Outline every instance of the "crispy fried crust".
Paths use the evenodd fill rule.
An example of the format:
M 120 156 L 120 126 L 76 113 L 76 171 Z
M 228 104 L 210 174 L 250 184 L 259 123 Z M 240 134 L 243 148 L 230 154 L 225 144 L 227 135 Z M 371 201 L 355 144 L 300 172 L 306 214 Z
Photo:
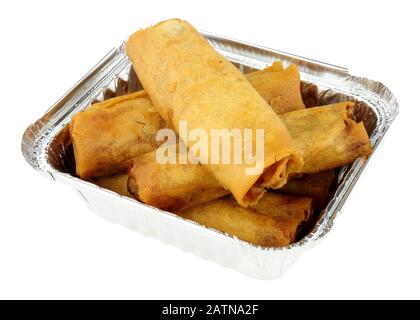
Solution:
M 313 206 L 313 199 L 306 197 L 297 197 L 285 195 L 281 195 L 271 192 L 267 192 L 260 200 L 257 204 L 251 207 L 252 208 L 257 211 L 265 214 L 275 216 L 298 220 L 300 224 L 302 222 L 307 222 L 311 218 Z
M 92 176 L 110 175 L 125 169 L 126 162 L 130 156 L 136 156 L 147 151 L 153 150 L 156 146 L 155 137 L 156 130 L 164 125 L 164 120 L 158 125 L 156 118 L 160 117 L 145 91 L 141 91 L 91 105 L 84 111 L 76 115 L 71 122 L 72 133 L 72 139 L 75 143 L 76 165 L 78 174 L 85 179 Z M 283 92 L 278 86 L 294 79 L 289 73 L 288 69 L 284 70 L 280 62 L 276 62 L 272 65 L 262 70 L 253 72 L 246 75 L 251 84 L 262 96 L 266 96 L 269 104 L 271 99 L 276 103 L 276 112 L 280 114 L 288 111 L 292 108 L 300 109 L 299 103 L 294 103 L 290 99 L 299 100 L 300 90 L 292 92 L 280 99 L 272 99 L 271 92 Z M 126 129 L 123 138 L 125 142 L 112 140 L 113 132 L 118 132 L 124 125 Z M 288 90 L 297 89 L 292 85 L 287 85 Z M 143 131 L 139 132 L 141 123 L 145 124 Z M 138 145 L 139 139 L 143 137 L 143 145 Z M 140 119 L 139 123 L 132 122 L 130 116 L 133 120 Z M 133 130 L 128 130 L 129 126 Z M 108 133 L 103 132 L 108 129 Z
M 270 105 L 278 115 L 288 112 L 303 109 L 305 108 L 302 98 L 300 87 L 300 76 L 296 65 L 292 64 L 286 69 L 279 68 L 277 63 L 263 70 L 254 72 L 246 75 L 249 82 L 256 88 L 259 93 Z
M 157 131 L 163 127 L 164 122 L 143 91 L 130 95 L 111 99 L 104 102 L 93 105 L 84 111 L 74 115 L 70 125 L 70 131 L 76 163 L 76 172 L 81 178 L 85 179 L 98 176 L 109 175 L 120 172 L 125 169 L 126 162 L 139 154 L 153 150 L 158 146 L 155 139 Z
M 312 108 L 283 115 L 288 119 L 286 123 L 290 132 L 295 135 L 297 143 L 302 146 L 305 164 L 301 173 L 309 173 L 336 168 L 353 162 L 356 158 L 370 154 L 371 149 L 369 139 L 362 123 L 356 123 L 351 119 L 354 103 L 341 103 L 339 104 L 316 108 Z M 190 185 L 201 192 L 210 186 L 212 191 L 206 194 L 205 201 L 211 200 L 211 196 L 223 195 L 224 189 L 204 166 L 191 164 L 181 165 L 170 165 L 164 166 L 156 162 L 153 151 L 150 156 L 141 155 L 133 161 L 136 165 L 130 170 L 130 180 L 132 185 L 137 187 L 133 195 L 140 200 L 160 208 L 167 206 L 167 196 L 176 194 L 181 208 L 190 202 L 194 205 L 199 204 L 200 197 L 191 198 L 190 193 L 194 192 L 190 187 Z M 305 194 L 299 194 L 295 195 L 315 197 L 317 201 L 317 209 L 328 195 L 311 193 Z M 177 209 L 177 202 L 172 200 L 171 209 Z M 149 178 L 149 172 L 154 172 L 155 179 Z M 318 123 L 326 121 L 326 126 Z M 173 186 L 177 186 L 175 190 L 171 190 Z M 164 184 L 171 186 L 166 188 Z
M 266 203 L 265 207 L 259 208 L 244 208 L 238 205 L 235 200 L 229 197 L 216 200 L 176 213 L 185 218 L 194 221 L 203 225 L 226 233 L 253 244 L 265 247 L 277 247 L 286 246 L 295 241 L 298 228 L 305 220 L 305 216 L 301 214 L 301 207 L 293 205 L 286 205 L 287 200 L 283 200 L 284 196 L 273 194 L 269 199 L 276 198 L 280 200 L 271 200 L 274 202 L 282 203 L 283 209 L 273 208 L 271 204 Z M 310 206 L 307 210 L 311 211 Z
M 304 160 L 304 165 L 300 173 L 314 173 L 343 166 L 352 162 L 358 157 L 369 155 L 372 151 L 370 141 L 364 126 L 362 122 L 355 123 L 353 114 L 355 105 L 354 102 L 343 102 L 337 104 L 295 111 L 284 114 L 282 118 L 290 133 L 297 143 L 303 154 Z
M 305 174 L 300 177 L 297 177 L 289 180 L 285 186 L 278 190 L 279 192 L 290 195 L 301 197 L 309 197 L 314 199 L 314 209 L 323 209 L 329 200 L 330 192 L 333 187 L 337 181 L 337 176 L 334 170 L 327 170 L 317 173 L 309 174 Z
M 185 21 L 174 19 L 162 22 L 132 35 L 127 42 L 126 50 L 143 85 L 157 109 L 164 119 L 179 133 L 179 121 L 187 121 L 189 130 L 202 129 L 211 137 L 211 129 L 218 128 L 230 130 L 234 128 L 245 129 L 264 129 L 264 169 L 274 165 L 285 168 L 269 171 L 280 175 L 270 178 L 264 177 L 264 182 L 270 181 L 271 185 L 279 187 L 286 182 L 289 173 L 298 171 L 303 164 L 299 149 L 295 145 L 282 121 L 240 72 L 234 66 L 211 47 L 198 31 Z M 246 175 L 246 169 L 252 167 L 244 162 L 240 164 L 204 164 L 220 184 L 230 190 L 240 205 L 246 206 L 257 200 L 262 193 L 249 192 L 252 188 L 261 186 L 260 174 Z M 201 164 L 207 162 L 207 154 L 199 154 Z M 189 148 L 195 142 L 185 141 Z
M 128 191 L 127 185 L 128 181 L 128 175 L 125 173 L 121 173 L 119 174 L 115 174 L 115 175 L 92 178 L 91 182 L 101 187 L 115 192 L 123 196 L 132 197 L 133 197 Z
M 139 200 L 150 205 L 167 210 L 179 210 L 219 198 L 230 193 L 219 184 L 204 167 L 200 165 L 182 164 L 171 164 L 161 165 L 156 162 L 154 151 L 140 156 L 134 161 L 128 172 L 129 176 L 129 182 L 128 187 L 130 192 Z

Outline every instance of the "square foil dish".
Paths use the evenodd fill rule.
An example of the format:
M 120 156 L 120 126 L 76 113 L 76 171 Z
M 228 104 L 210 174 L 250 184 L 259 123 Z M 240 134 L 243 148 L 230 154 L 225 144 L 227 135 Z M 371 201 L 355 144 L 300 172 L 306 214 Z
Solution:
M 102 218 L 155 238 L 206 259 L 214 261 L 223 266 L 235 269 L 251 277 L 262 279 L 272 279 L 280 277 L 297 259 L 306 250 L 318 243 L 330 231 L 336 216 L 341 210 L 347 198 L 369 160 L 360 158 L 351 165 L 341 168 L 338 175 L 338 184 L 331 196 L 329 203 L 319 214 L 315 223 L 300 240 L 286 247 L 278 248 L 263 248 L 179 217 L 174 214 L 149 206 L 99 187 L 76 177 L 74 159 L 68 129 L 68 125 L 73 115 L 95 102 L 136 91 L 142 88 L 126 54 L 124 44 L 112 50 L 69 91 L 37 121 L 29 126 L 24 133 L 21 146 L 24 157 L 33 168 L 56 181 L 70 185 L 81 197 L 88 207 Z M 296 64 L 300 72 L 303 91 L 304 99 L 315 99 L 315 105 L 324 105 L 347 100 L 357 101 L 356 118 L 363 121 L 370 138 L 374 153 L 398 112 L 398 104 L 394 96 L 383 84 L 371 80 L 350 75 L 346 69 L 290 54 L 203 32 L 203 34 L 214 48 L 244 72 L 266 67 L 276 60 L 281 60 L 286 66 L 292 63 Z M 310 90 L 314 83 L 319 90 Z

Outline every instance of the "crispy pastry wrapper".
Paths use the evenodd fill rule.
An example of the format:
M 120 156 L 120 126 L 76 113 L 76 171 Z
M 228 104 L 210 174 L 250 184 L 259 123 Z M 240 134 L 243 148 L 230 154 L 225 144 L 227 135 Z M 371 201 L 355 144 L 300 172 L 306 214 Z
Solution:
M 279 196 L 279 194 L 271 192 L 267 192 L 258 202 L 258 203 L 250 207 L 251 208 L 259 212 L 269 215 L 282 217 L 292 219 L 296 219 L 300 223 L 309 221 L 312 215 L 313 211 L 313 199 L 308 197 L 296 197 L 292 196 L 284 195 Z
M 358 157 L 364 156 L 368 156 L 372 151 L 369 137 L 362 122 L 356 123 L 354 119 L 354 111 L 355 103 L 349 101 L 331 105 L 290 112 L 282 115 L 282 118 L 292 136 L 295 140 L 302 151 L 304 159 L 304 165 L 300 173 L 314 173 L 343 166 L 352 162 Z
M 123 196 L 132 197 L 133 197 L 129 192 L 127 187 L 128 181 L 128 175 L 125 173 L 121 173 L 109 176 L 105 176 L 94 178 L 91 179 L 91 182 L 101 187 L 115 192 Z
M 234 199 L 227 197 L 211 201 L 198 206 L 181 211 L 176 213 L 185 218 L 236 237 L 242 240 L 264 247 L 277 247 L 286 246 L 295 241 L 299 226 L 306 221 L 306 216 L 302 214 L 302 210 L 300 206 L 295 204 L 286 204 L 290 201 L 282 198 L 286 197 L 278 194 L 270 194 L 267 201 L 261 207 L 252 207 L 244 208 L 238 205 Z M 310 200 L 304 199 L 301 206 L 306 208 L 308 212 L 312 211 L 310 204 Z M 281 207 L 276 207 L 276 203 L 281 203 Z M 262 198 L 263 199 L 267 198 L 268 193 Z M 295 199 L 296 204 L 300 199 Z
M 142 155 L 132 162 L 132 166 L 128 171 L 128 189 L 137 199 L 143 202 L 168 211 L 183 209 L 203 203 L 222 197 L 230 193 L 217 182 L 204 166 L 200 165 L 186 164 L 157 164 L 155 156 L 155 152 L 153 151 Z
M 135 156 L 153 149 L 157 146 L 154 135 L 157 128 L 156 117 L 160 117 L 144 90 L 122 97 L 112 99 L 99 103 L 93 104 L 84 111 L 73 118 L 71 127 L 77 128 L 72 137 L 77 146 L 76 165 L 79 175 L 85 179 L 91 176 L 111 175 L 119 171 L 124 170 L 129 156 Z M 294 108 L 298 110 L 301 106 L 297 101 L 302 99 L 299 90 L 292 85 L 287 85 L 287 81 L 294 81 L 294 77 L 290 77 L 288 69 L 284 70 L 281 63 L 277 61 L 270 66 L 262 70 L 253 72 L 246 75 L 247 79 L 261 95 L 266 97 L 268 103 L 275 103 L 275 111 L 280 114 Z M 130 123 L 129 115 L 136 119 L 144 117 L 139 123 L 145 123 L 144 132 L 139 132 L 139 127 L 135 124 L 133 130 L 124 130 L 124 141 L 116 142 L 109 138 L 109 132 L 117 132 L 121 129 L 125 119 Z M 281 94 L 284 90 L 277 87 L 284 84 L 288 90 L 298 90 L 285 95 L 280 99 L 273 99 L 271 93 Z M 121 113 L 121 117 L 114 117 L 116 112 Z M 105 129 L 109 131 L 107 135 L 102 133 Z M 137 106 L 137 112 L 133 109 L 133 105 Z M 114 118 L 121 119 L 114 122 Z M 161 126 L 165 122 L 162 118 Z M 140 138 L 142 145 L 138 145 Z M 151 122 L 147 124 L 149 118 Z M 150 145 L 146 145 L 149 140 Z M 146 114 L 143 113 L 148 110 Z
M 282 68 L 278 67 L 279 63 L 274 63 L 272 66 L 262 70 L 247 74 L 246 76 L 249 82 L 250 81 L 260 94 L 270 105 L 278 115 L 295 110 L 305 109 L 305 105 L 302 98 L 300 87 L 300 76 L 296 65 L 292 64 L 288 68 L 283 70 Z
M 120 172 L 125 169 L 126 162 L 139 154 L 153 150 L 157 147 L 155 136 L 159 129 L 163 127 L 164 123 L 161 117 L 154 107 L 144 91 L 125 96 L 118 97 L 95 104 L 74 116 L 70 124 L 70 131 L 76 164 L 76 172 L 81 178 L 85 179 L 98 176 L 109 175 Z
M 297 143 L 302 146 L 305 164 L 303 173 L 310 173 L 323 170 L 330 170 L 353 162 L 356 158 L 370 154 L 371 150 L 369 138 L 362 123 L 356 123 L 351 119 L 353 112 L 354 104 L 349 102 L 293 112 L 289 118 L 289 113 L 282 115 L 288 119 L 287 124 L 290 132 L 295 135 Z M 133 165 L 129 172 L 129 178 L 130 192 L 141 201 L 160 208 L 173 210 L 193 206 L 214 199 L 219 195 L 224 195 L 226 189 L 216 181 L 212 175 L 204 166 L 191 164 L 179 165 L 161 165 L 156 160 L 154 151 L 147 155 L 141 155 L 133 161 Z M 317 208 L 326 196 L 319 191 L 315 192 L 317 187 L 328 188 L 313 182 L 314 186 L 306 186 L 308 193 L 295 194 L 301 196 L 307 196 L 317 198 Z M 204 192 L 208 188 L 212 191 L 203 196 L 194 196 Z M 318 162 L 316 154 L 322 157 Z M 319 124 L 326 120 L 326 124 Z M 153 176 L 149 173 L 153 171 Z
M 248 174 L 246 169 L 254 167 L 246 163 L 214 164 L 205 164 L 209 158 L 209 152 L 200 152 L 199 159 L 222 186 L 230 190 L 239 204 L 245 207 L 259 199 L 267 187 L 280 187 L 286 183 L 289 174 L 298 171 L 303 166 L 300 151 L 291 137 L 282 121 L 240 72 L 229 62 L 212 48 L 202 35 L 187 22 L 174 19 L 162 22 L 132 35 L 127 42 L 126 49 L 141 82 L 162 117 L 179 133 L 179 121 L 187 121 L 189 130 L 202 129 L 211 137 L 211 129 L 250 129 L 254 132 L 258 129 L 264 129 L 264 148 L 263 171 L 259 174 Z M 195 144 L 190 141 L 184 141 L 188 148 Z M 255 133 L 251 145 L 256 145 Z
M 286 194 L 299 197 L 308 197 L 313 198 L 314 202 L 314 208 L 320 210 L 324 208 L 328 201 L 330 197 L 330 193 L 332 189 L 337 183 L 337 175 L 335 170 L 328 170 L 317 173 L 309 174 L 305 174 L 299 177 L 296 177 L 289 180 L 286 185 L 276 191 Z

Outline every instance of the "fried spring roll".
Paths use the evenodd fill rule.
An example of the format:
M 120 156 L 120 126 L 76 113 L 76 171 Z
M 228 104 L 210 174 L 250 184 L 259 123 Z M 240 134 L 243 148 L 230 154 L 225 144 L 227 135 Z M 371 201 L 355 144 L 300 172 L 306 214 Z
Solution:
M 329 170 L 321 172 L 310 174 L 304 174 L 303 176 L 290 179 L 287 184 L 277 191 L 281 193 L 299 197 L 308 197 L 313 198 L 314 202 L 314 208 L 319 210 L 324 208 L 327 203 L 329 199 L 330 193 L 333 186 L 337 181 L 337 176 L 334 170 Z
M 126 50 L 140 80 L 156 108 L 168 124 L 179 134 L 180 121 L 186 121 L 190 130 L 201 129 L 211 138 L 211 129 L 250 129 L 255 133 L 257 129 L 264 129 L 264 148 L 263 171 L 258 174 L 249 174 L 249 170 L 255 166 L 246 163 L 210 164 L 210 154 L 205 141 L 184 141 L 188 147 L 194 145 L 202 151 L 198 156 L 199 161 L 207 168 L 220 184 L 230 190 L 239 204 L 245 207 L 257 201 L 268 187 L 278 188 L 285 184 L 289 174 L 300 170 L 302 163 L 300 152 L 282 121 L 246 79 L 244 75 L 214 49 L 188 22 L 177 19 L 171 19 L 137 32 L 130 37 L 126 45 Z M 252 138 L 252 146 L 257 145 L 255 134 Z M 262 154 L 256 154 L 257 159 L 262 158 Z
M 272 66 L 263 70 L 254 72 L 246 75 L 247 79 L 257 88 L 259 93 L 270 105 L 278 115 L 288 112 L 306 108 L 303 102 L 300 87 L 300 76 L 296 65 L 292 64 L 286 69 L 279 71 L 278 64 L 273 64 Z M 281 76 L 274 76 L 280 72 Z
M 253 209 L 259 212 L 269 215 L 282 217 L 291 219 L 295 219 L 299 221 L 299 223 L 306 222 L 311 218 L 313 211 L 313 199 L 306 197 L 297 197 L 277 194 L 272 192 L 266 192 L 259 202 L 251 207 Z
M 156 125 L 156 117 L 160 117 L 144 90 L 122 97 L 115 98 L 91 105 L 84 111 L 75 116 L 71 122 L 72 132 L 72 139 L 75 145 L 77 174 L 85 179 L 92 176 L 111 175 L 125 169 L 126 162 L 131 157 L 143 153 L 145 149 L 150 150 L 154 149 L 156 145 L 155 141 Z M 275 109 L 278 114 L 290 111 L 291 107 L 298 109 L 300 105 L 294 101 L 299 101 L 300 93 L 293 85 L 288 85 L 287 81 L 293 81 L 295 77 L 290 77 L 288 69 L 284 70 L 280 62 L 275 62 L 273 65 L 262 70 L 253 72 L 245 76 L 260 94 L 275 103 Z M 143 117 L 145 110 L 151 115 L 151 124 L 145 126 L 145 133 L 138 130 L 125 130 L 123 139 L 118 141 L 108 140 L 107 135 L 103 135 L 104 129 L 113 132 L 121 129 L 122 125 L 130 122 L 128 117 L 132 115 L 134 119 Z M 279 85 L 284 85 L 289 90 L 296 89 L 296 92 L 291 92 L 287 95 L 284 94 L 282 99 L 273 99 L 271 93 L 281 94 L 286 89 L 278 88 Z M 120 118 L 114 116 L 116 112 L 127 115 Z M 140 148 L 138 142 L 140 138 L 143 144 L 147 148 Z M 137 110 L 133 110 L 133 105 L 137 105 Z M 147 124 L 146 118 L 140 122 Z M 150 145 L 146 145 L 149 140 Z M 164 122 L 162 118 L 162 126 Z
M 115 192 L 123 196 L 125 196 L 133 198 L 133 197 L 129 192 L 127 187 L 128 181 L 128 175 L 125 173 L 121 173 L 119 174 L 115 174 L 115 175 L 92 178 L 91 181 L 95 184 L 101 187 Z
M 164 123 L 161 117 L 144 91 L 129 95 L 115 98 L 94 105 L 74 116 L 70 124 L 70 131 L 76 164 L 76 174 L 85 179 L 97 176 L 109 175 L 120 172 L 125 169 L 125 162 L 142 153 L 151 151 L 157 147 L 155 136 L 158 130 L 162 128 Z
M 295 135 L 297 143 L 302 146 L 305 165 L 301 173 L 308 173 L 331 169 L 353 162 L 356 158 L 369 155 L 371 150 L 370 141 L 362 123 L 357 123 L 351 119 L 354 107 L 354 103 L 339 103 L 339 104 L 302 110 L 282 115 L 288 119 L 286 123 L 290 132 Z M 189 196 L 192 191 L 189 185 L 194 185 L 195 192 L 204 192 L 209 185 L 213 191 L 207 194 L 205 200 L 209 202 L 211 195 L 223 194 L 225 190 L 221 184 L 217 190 L 217 182 L 211 174 L 204 166 L 191 164 L 163 165 L 156 163 L 154 151 L 147 155 L 141 155 L 133 161 L 133 166 L 129 171 L 129 181 L 130 191 L 138 200 L 163 209 L 168 208 L 173 209 L 193 206 L 200 203 L 199 198 Z M 176 187 L 176 189 L 166 188 L 165 184 Z M 153 172 L 153 179 L 149 177 L 148 172 Z M 311 197 L 316 197 L 312 194 L 307 195 Z M 319 155 L 319 161 L 315 155 Z
M 208 227 L 221 231 L 245 241 L 264 247 L 277 247 L 286 246 L 295 241 L 299 226 L 304 222 L 300 210 L 296 210 L 292 205 L 290 208 L 284 205 L 284 210 L 273 208 L 275 211 L 267 211 L 261 212 L 257 209 L 252 207 L 246 208 L 239 206 L 235 200 L 231 198 L 222 198 L 201 205 L 193 208 L 187 209 L 176 213 L 184 218 L 191 220 Z M 281 195 L 272 195 L 281 199 Z M 279 202 L 284 202 L 280 199 Z
M 134 161 L 129 171 L 128 188 L 131 193 L 138 199 L 143 202 L 168 211 L 178 210 L 183 209 L 213 200 L 231 193 L 221 186 L 212 176 L 203 165 L 179 164 L 167 164 L 157 165 L 154 151 L 149 153 L 142 155 Z
M 372 151 L 369 137 L 362 122 L 357 123 L 353 120 L 355 103 L 353 102 L 343 102 L 332 105 L 295 111 L 284 114 L 282 118 L 290 133 L 297 143 L 303 153 L 304 163 L 301 173 L 314 173 L 343 166 L 352 162 L 358 157 L 369 155 Z

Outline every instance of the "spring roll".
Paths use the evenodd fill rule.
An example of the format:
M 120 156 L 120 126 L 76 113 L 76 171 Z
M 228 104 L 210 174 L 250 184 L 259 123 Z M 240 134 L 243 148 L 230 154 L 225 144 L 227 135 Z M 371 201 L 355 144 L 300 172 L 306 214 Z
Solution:
M 343 166 L 352 162 L 357 158 L 363 156 L 368 156 L 372 151 L 369 137 L 362 122 L 356 123 L 354 113 L 355 103 L 349 101 L 331 105 L 290 112 L 282 115 L 282 118 L 292 136 L 303 153 L 304 161 L 304 165 L 300 172 L 303 173 L 314 173 Z
M 337 176 L 335 170 L 328 170 L 317 173 L 309 174 L 304 174 L 303 176 L 290 179 L 285 186 L 277 190 L 279 193 L 300 197 L 308 197 L 313 198 L 314 202 L 313 204 L 314 208 L 320 210 L 324 208 L 328 201 L 330 197 L 330 193 L 337 181 Z
M 200 165 L 182 164 L 157 164 L 155 156 L 155 151 L 139 156 L 132 164 L 130 171 L 129 169 L 128 189 L 137 199 L 147 204 L 169 211 L 184 209 L 222 197 L 230 193 L 229 191 L 222 187 L 218 181 L 214 179 L 204 166 Z
M 144 91 L 129 95 L 115 98 L 96 104 L 74 116 L 70 124 L 70 132 L 76 164 L 76 174 L 84 179 L 98 176 L 109 175 L 120 172 L 125 169 L 126 162 L 139 154 L 153 150 L 158 146 L 155 137 L 159 129 L 163 128 L 164 122 Z
M 156 108 L 168 124 L 179 134 L 180 121 L 186 121 L 189 130 L 199 129 L 205 132 L 211 138 L 211 129 L 250 129 L 254 134 L 252 138 L 252 148 L 257 145 L 255 133 L 258 129 L 264 129 L 264 156 L 260 153 L 256 155 L 256 161 L 263 161 L 262 170 L 256 174 L 248 172 L 255 166 L 247 164 L 244 160 L 240 165 L 231 161 L 227 164 L 209 163 L 210 154 L 206 141 L 184 141 L 188 148 L 194 145 L 201 151 L 197 156 L 200 162 L 208 169 L 218 182 L 231 192 L 240 205 L 245 207 L 256 202 L 268 187 L 278 188 L 286 183 L 288 175 L 299 170 L 303 164 L 300 152 L 282 121 L 267 103 L 250 84 L 239 70 L 212 48 L 202 35 L 187 22 L 176 19 L 162 22 L 132 35 L 127 42 L 126 49 L 140 80 Z M 222 158 L 218 149 L 220 159 Z
M 133 197 L 129 192 L 127 187 L 128 181 L 128 175 L 125 173 L 119 173 L 121 174 L 117 174 L 109 176 L 104 176 L 90 179 L 92 180 L 90 181 L 102 188 L 104 188 L 115 192 L 123 196 L 125 196 L 133 198 Z
M 121 114 L 129 115 L 135 113 L 134 118 L 143 117 L 145 110 L 154 115 L 150 117 L 152 124 L 144 126 L 145 132 L 141 134 L 143 143 L 150 142 L 146 149 L 154 149 L 156 145 L 154 135 L 156 131 L 156 117 L 160 117 L 148 97 L 145 90 L 121 97 L 115 98 L 91 105 L 84 111 L 73 118 L 71 128 L 77 128 L 73 132 L 72 139 L 77 147 L 76 163 L 77 171 L 81 177 L 86 179 L 91 176 L 111 175 L 125 169 L 125 165 L 130 156 L 136 156 L 146 150 L 138 146 L 139 130 L 125 130 L 123 142 L 107 140 L 103 133 L 105 129 L 115 133 L 125 120 L 130 121 L 126 117 L 120 118 L 112 116 L 117 111 L 109 109 L 116 107 Z M 267 102 L 275 103 L 275 111 L 280 114 L 290 110 L 292 105 L 297 111 L 300 105 L 292 101 L 299 101 L 300 91 L 293 92 L 279 100 L 273 99 L 269 92 L 276 92 L 280 94 L 285 90 L 277 88 L 279 84 L 283 84 L 290 90 L 293 86 L 286 83 L 294 80 L 289 75 L 288 69 L 284 71 L 280 62 L 274 62 L 273 65 L 262 70 L 253 72 L 246 75 L 247 79 L 261 95 L 267 97 Z M 137 113 L 132 109 L 133 105 L 138 105 Z M 147 123 L 147 118 L 140 122 Z M 288 100 L 290 96 L 295 100 Z M 114 121 L 115 117 L 121 121 Z M 131 103 L 122 103 L 129 100 Z
M 352 119 L 354 103 L 346 102 L 328 106 L 307 109 L 290 113 L 284 114 L 289 131 L 294 134 L 297 142 L 302 147 L 305 164 L 301 173 L 309 173 L 336 168 L 353 162 L 356 158 L 369 155 L 371 151 L 370 142 L 362 122 L 357 123 Z M 200 198 L 190 196 L 191 192 L 190 184 L 194 186 L 195 192 L 204 192 L 209 185 L 212 191 L 205 196 L 205 200 L 209 201 L 212 195 L 216 196 L 225 192 L 225 188 L 216 181 L 212 175 L 204 166 L 191 164 L 177 165 L 162 165 L 156 162 L 155 151 L 148 155 L 141 155 L 133 161 L 133 165 L 129 171 L 129 190 L 138 200 L 163 209 L 170 207 L 173 211 L 179 204 L 181 208 L 200 204 Z M 318 199 L 325 196 L 316 196 L 311 193 L 306 194 L 295 194 L 305 196 L 314 197 Z M 148 178 L 148 172 L 154 172 L 153 179 Z M 176 187 L 165 188 L 165 184 Z M 173 197 L 177 201 L 167 201 Z M 315 157 L 319 153 L 320 161 Z
M 296 65 L 292 64 L 286 69 L 280 71 L 277 62 L 270 67 L 263 70 L 254 72 L 246 75 L 247 79 L 257 88 L 260 95 L 268 102 L 275 112 L 279 115 L 287 112 L 304 109 L 305 105 L 302 99 L 300 87 L 300 76 Z M 281 74 L 281 76 L 276 76 L 276 74 Z
M 312 215 L 313 211 L 313 199 L 308 197 L 297 197 L 277 194 L 272 192 L 267 192 L 258 202 L 258 203 L 250 207 L 251 208 L 259 212 L 269 215 L 282 217 L 291 219 L 295 219 L 299 221 L 299 223 L 308 222 Z
M 280 209 L 273 208 L 276 212 L 267 211 L 261 212 L 252 207 L 244 208 L 238 205 L 234 199 L 228 197 L 208 202 L 196 207 L 190 208 L 176 213 L 185 218 L 236 237 L 242 240 L 264 247 L 277 247 L 286 246 L 295 241 L 299 226 L 304 222 L 299 210 L 295 216 L 295 209 L 292 207 L 283 209 L 286 213 L 282 214 Z M 281 195 L 274 195 L 277 197 Z

